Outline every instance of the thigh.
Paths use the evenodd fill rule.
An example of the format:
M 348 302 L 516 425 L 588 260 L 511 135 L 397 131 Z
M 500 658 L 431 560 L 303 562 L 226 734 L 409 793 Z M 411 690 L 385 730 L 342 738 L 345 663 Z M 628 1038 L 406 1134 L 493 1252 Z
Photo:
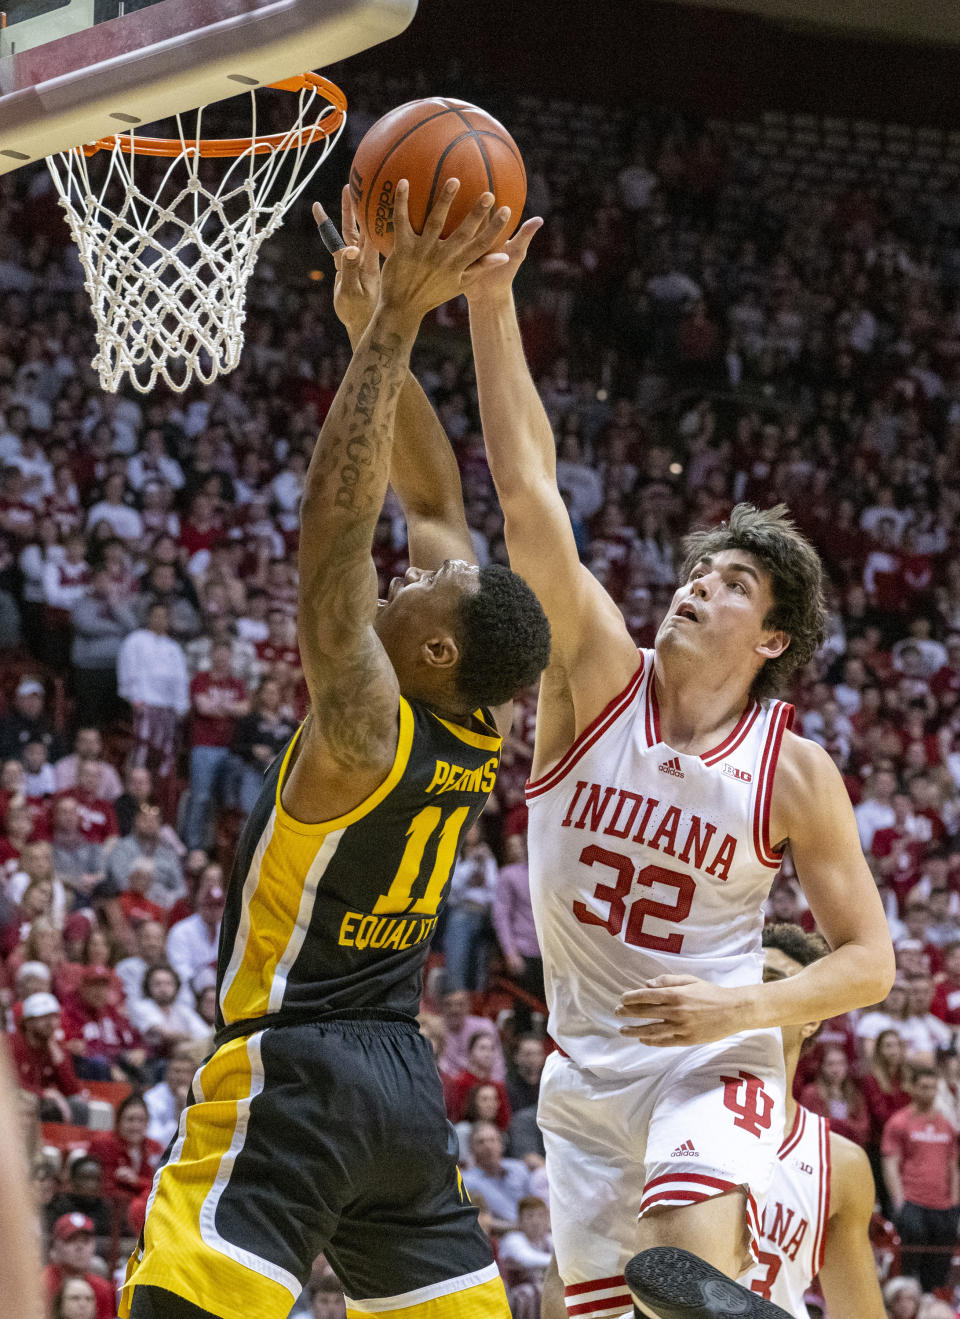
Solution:
M 568 1306 L 585 1319 L 609 1309 L 616 1302 L 625 1311 L 632 1303 L 623 1283 L 623 1267 L 636 1252 L 636 1214 L 643 1194 L 646 1130 L 656 1085 L 649 1077 L 622 1083 L 600 1082 L 555 1052 L 548 1059 L 542 1076 L 538 1117 L 546 1150 L 554 1247 Z
M 200 1069 L 193 1082 L 192 1101 L 182 1119 L 180 1129 L 155 1178 L 140 1243 L 129 1264 L 120 1307 L 125 1316 L 140 1287 L 156 1287 L 226 1319 L 243 1319 L 253 1313 L 260 1319 L 284 1319 L 297 1299 L 314 1259 L 335 1226 L 341 1182 L 329 1172 L 338 1168 L 321 1128 L 321 1116 L 301 1068 L 288 1058 L 281 1032 L 273 1030 L 231 1041 L 217 1050 Z
M 455 1131 L 446 1118 L 442 1090 L 431 1048 L 418 1031 L 402 1028 L 374 1042 L 365 1037 L 357 1045 L 371 1051 L 356 1064 L 372 1078 L 364 1093 L 364 1122 L 357 1134 L 358 1167 L 352 1179 L 352 1192 L 325 1253 L 343 1283 L 348 1311 L 381 1313 L 429 1302 L 445 1313 L 507 1314 L 506 1300 L 488 1239 L 481 1230 L 458 1168 L 458 1144 Z
M 785 1109 L 785 1085 L 779 1031 L 753 1033 L 707 1047 L 684 1051 L 660 1082 L 650 1121 L 645 1162 L 646 1177 L 640 1216 L 666 1208 L 679 1208 L 697 1204 L 743 1189 L 751 1253 L 756 1257 L 759 1233 L 758 1208 L 769 1190 L 783 1133 Z

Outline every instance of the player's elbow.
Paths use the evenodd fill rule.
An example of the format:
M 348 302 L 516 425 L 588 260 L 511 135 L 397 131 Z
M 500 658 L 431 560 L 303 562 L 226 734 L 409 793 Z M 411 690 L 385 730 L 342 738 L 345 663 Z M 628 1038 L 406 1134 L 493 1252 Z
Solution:
M 894 951 L 889 935 L 885 932 L 867 946 L 864 961 L 865 992 L 870 996 L 864 1000 L 864 1007 L 880 1002 L 885 999 L 894 982 L 896 974 L 896 964 Z

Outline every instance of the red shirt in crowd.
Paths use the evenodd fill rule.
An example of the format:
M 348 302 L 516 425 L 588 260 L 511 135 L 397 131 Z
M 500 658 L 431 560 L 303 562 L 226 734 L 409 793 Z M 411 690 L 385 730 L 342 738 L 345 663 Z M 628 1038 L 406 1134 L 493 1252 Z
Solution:
M 885 1090 L 873 1074 L 869 1073 L 861 1079 L 860 1084 L 871 1120 L 870 1144 L 879 1145 L 884 1127 L 892 1116 L 910 1103 L 910 1096 L 898 1081 L 892 1090 Z
M 119 827 L 113 806 L 110 802 L 88 795 L 78 788 L 72 788 L 57 796 L 68 796 L 76 800 L 79 832 L 89 842 L 101 845 L 111 838 L 119 837 Z
M 264 665 L 271 666 L 278 663 L 282 663 L 297 670 L 302 666 L 298 646 L 291 644 L 276 644 L 267 639 L 255 644 L 257 658 Z
M 232 740 L 235 721 L 234 716 L 228 714 L 210 715 L 201 714 L 196 705 L 196 696 L 204 696 L 214 703 L 217 709 L 226 710 L 244 700 L 246 694 L 243 682 L 237 677 L 215 678 L 210 672 L 200 672 L 192 679 L 190 687 L 191 701 L 193 706 L 191 718 L 191 742 L 193 746 L 218 747 L 229 747 Z
M 89 1271 L 80 1275 L 65 1274 L 58 1265 L 50 1264 L 45 1268 L 43 1275 L 43 1283 L 48 1304 L 52 1303 L 54 1297 L 68 1277 L 80 1276 L 91 1286 L 96 1298 L 96 1319 L 115 1319 L 116 1312 L 116 1299 L 114 1286 L 106 1279 Z
M 80 1089 L 71 1054 L 60 1045 L 56 1045 L 56 1051 L 60 1056 L 59 1062 L 54 1061 L 49 1043 L 45 1041 L 37 1046 L 31 1045 L 22 1031 L 18 1030 L 9 1036 L 13 1065 L 19 1087 L 39 1096 L 47 1089 L 54 1088 L 65 1096 L 75 1095 Z
M 458 1121 L 465 1117 L 465 1108 L 470 1091 L 477 1085 L 492 1085 L 497 1091 L 499 1103 L 498 1111 L 495 1120 L 496 1125 L 502 1130 L 506 1130 L 509 1125 L 511 1115 L 509 1101 L 505 1086 L 502 1082 L 476 1076 L 468 1070 L 464 1070 L 452 1080 L 448 1093 L 449 1113 L 452 1121 Z
M 930 1009 L 931 1013 L 950 1025 L 960 1025 L 960 985 L 948 978 L 940 982 L 935 989 Z
M 127 1049 L 137 1047 L 140 1042 L 136 1031 L 114 1006 L 107 1005 L 98 1012 L 87 1006 L 78 993 L 67 997 L 62 1006 L 62 1022 L 66 1041 L 79 1039 L 84 1041 L 83 1056 L 103 1056 L 112 1061 Z
M 958 1136 L 951 1123 L 940 1112 L 921 1113 L 911 1104 L 894 1115 L 885 1126 L 882 1139 L 882 1153 L 884 1157 L 894 1157 L 898 1161 L 904 1199 L 925 1208 L 946 1209 L 953 1207 L 950 1169 L 958 1159 Z
M 103 1188 L 105 1194 L 135 1198 L 150 1188 L 155 1171 L 163 1152 L 163 1146 L 153 1139 L 145 1138 L 143 1144 L 138 1148 L 127 1145 L 116 1132 L 98 1132 L 89 1142 L 89 1154 L 99 1161 L 103 1170 Z

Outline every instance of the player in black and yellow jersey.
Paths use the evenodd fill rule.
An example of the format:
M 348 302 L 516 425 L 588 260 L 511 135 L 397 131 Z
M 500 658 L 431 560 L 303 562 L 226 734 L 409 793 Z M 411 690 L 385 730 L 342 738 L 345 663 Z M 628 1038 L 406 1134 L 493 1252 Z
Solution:
M 513 695 L 536 678 L 549 656 L 549 629 L 538 603 L 524 582 L 503 568 L 475 568 L 454 455 L 407 363 L 423 314 L 458 293 L 462 272 L 488 252 L 506 222 L 488 195 L 446 241 L 438 238 L 454 192 L 448 185 L 418 237 L 409 225 L 403 184 L 396 197 L 395 250 L 380 272 L 377 254 L 350 248 L 339 255 L 335 304 L 354 341 L 354 354 L 311 458 L 301 510 L 299 640 L 312 705 L 307 718 L 271 770 L 239 842 L 220 939 L 217 1048 L 194 1078 L 191 1101 L 154 1183 L 142 1239 L 129 1265 L 120 1311 L 137 1319 L 285 1319 L 318 1253 L 324 1250 L 344 1284 L 350 1316 L 401 1312 L 413 1319 L 509 1319 L 506 1298 L 489 1247 L 463 1189 L 432 1051 L 415 1026 L 423 966 L 460 843 L 493 787 Z M 412 567 L 380 603 L 370 548 L 390 477 L 405 509 Z

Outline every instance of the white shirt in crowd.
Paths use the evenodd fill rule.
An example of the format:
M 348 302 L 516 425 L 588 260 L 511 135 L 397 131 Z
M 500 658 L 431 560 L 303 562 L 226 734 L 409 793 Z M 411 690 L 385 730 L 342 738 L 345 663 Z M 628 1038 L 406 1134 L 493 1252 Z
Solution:
M 121 643 L 117 661 L 118 688 L 120 695 L 130 702 L 174 710 L 179 715 L 185 715 L 190 708 L 188 668 L 183 650 L 175 640 L 144 628 L 134 630 Z
M 194 1009 L 183 1003 L 177 1001 L 165 1008 L 149 998 L 140 998 L 129 1005 L 129 1015 L 131 1022 L 142 1035 L 146 1035 L 150 1030 L 159 1028 L 165 1031 L 186 1035 L 195 1040 L 201 1039 L 210 1034 L 210 1028 Z
M 141 516 L 136 510 L 126 505 L 100 501 L 90 509 L 87 521 L 87 530 L 93 530 L 101 520 L 107 522 L 116 536 L 126 541 L 141 541 L 143 533 L 143 525 Z
M 178 974 L 183 985 L 191 984 L 196 974 L 205 967 L 215 965 L 217 960 L 220 928 L 218 924 L 211 938 L 202 916 L 198 912 L 171 926 L 167 938 L 167 956 L 170 964 Z

